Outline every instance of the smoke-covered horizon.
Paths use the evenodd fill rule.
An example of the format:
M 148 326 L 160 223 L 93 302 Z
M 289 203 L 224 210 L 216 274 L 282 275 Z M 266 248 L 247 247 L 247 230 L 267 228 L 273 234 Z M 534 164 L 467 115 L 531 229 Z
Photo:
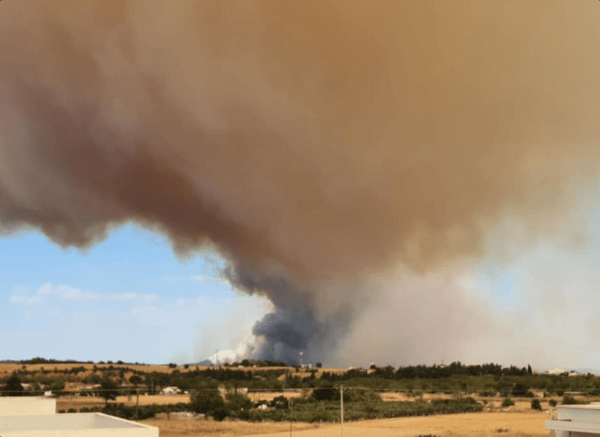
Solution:
M 520 242 L 582 238 L 586 231 L 567 225 L 581 193 L 599 174 L 600 109 L 598 4 L 554 1 L 502 2 L 340 1 L 161 2 L 152 0 L 57 2 L 2 2 L 0 9 L 0 217 L 2 232 L 37 229 L 62 246 L 85 248 L 105 238 L 112 228 L 132 221 L 168 236 L 177 255 L 186 257 L 201 247 L 211 246 L 229 262 L 227 277 L 240 291 L 266 296 L 276 308 L 255 326 L 254 334 L 262 339 L 257 357 L 292 360 L 302 349 L 310 361 L 339 362 L 344 351 L 359 355 L 364 341 L 373 354 L 402 337 L 409 357 L 430 356 L 426 338 L 453 352 L 472 344 L 477 320 L 485 333 L 498 333 L 492 306 L 477 295 L 448 299 L 453 305 L 441 305 L 463 265 L 485 259 L 498 241 L 511 245 L 511 238 L 492 238 L 506 222 L 517 222 Z M 373 339 L 380 315 L 395 308 L 403 321 L 391 313 L 386 320 L 397 334 Z M 430 311 L 439 322 L 411 331 L 407 321 Z

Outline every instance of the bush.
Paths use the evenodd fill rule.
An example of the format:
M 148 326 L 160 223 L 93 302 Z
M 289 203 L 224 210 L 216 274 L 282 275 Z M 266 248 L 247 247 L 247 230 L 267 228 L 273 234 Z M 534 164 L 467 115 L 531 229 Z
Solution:
M 204 414 L 213 415 L 216 410 L 224 408 L 225 404 L 217 389 L 200 389 L 202 390 L 197 390 L 192 393 L 191 402 L 191 407 L 194 412 Z
M 245 415 L 241 412 L 248 411 L 252 408 L 252 402 L 248 397 L 243 394 L 239 393 L 232 393 L 228 394 L 227 393 L 225 406 L 228 411 L 234 415 L 240 417 Z
M 552 407 L 556 407 L 557 403 L 557 401 L 553 399 L 549 400 L 549 405 Z
M 564 405 L 568 405 L 583 404 L 586 402 L 579 400 L 578 400 L 572 396 L 568 395 L 566 395 L 563 397 L 562 404 Z
M 338 392 L 338 390 L 337 390 L 331 386 L 326 386 L 314 390 L 312 394 L 313 398 L 319 401 L 327 401 L 331 400 L 335 397 Z
M 288 409 L 289 407 L 289 400 L 284 396 L 278 396 L 273 399 L 268 405 L 277 409 Z
M 533 399 L 531 402 L 531 408 L 534 410 L 540 410 L 542 409 L 541 404 L 539 399 Z
M 503 407 L 509 407 L 514 405 L 514 401 L 509 397 L 505 397 L 501 405 Z
M 222 406 L 215 409 L 212 415 L 216 421 L 223 421 L 229 414 L 229 412 L 227 408 L 223 406 Z
M 529 397 L 529 394 L 534 395 L 529 390 L 528 386 L 522 383 L 516 383 L 515 386 L 512 391 L 512 395 L 515 397 Z

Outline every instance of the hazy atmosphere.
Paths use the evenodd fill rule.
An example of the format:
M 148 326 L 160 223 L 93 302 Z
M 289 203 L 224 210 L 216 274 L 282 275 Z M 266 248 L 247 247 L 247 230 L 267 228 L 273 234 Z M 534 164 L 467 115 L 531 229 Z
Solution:
M 599 2 L 542 0 L 488 2 L 309 0 L 297 2 L 267 1 L 156 1 L 152 0 L 61 2 L 7 0 L 0 2 L 0 332 L 0 359 L 46 358 L 154 362 L 196 362 L 219 353 L 234 360 L 249 357 L 291 362 L 318 362 L 338 366 L 464 362 L 600 369 L 600 214 L 597 188 L 600 166 Z

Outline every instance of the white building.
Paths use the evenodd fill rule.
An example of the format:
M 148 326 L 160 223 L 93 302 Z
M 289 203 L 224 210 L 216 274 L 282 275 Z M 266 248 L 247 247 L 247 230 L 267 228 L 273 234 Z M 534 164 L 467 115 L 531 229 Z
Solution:
M 565 373 L 565 371 L 564 369 L 556 368 L 557 369 L 552 369 L 545 372 L 545 374 L 552 375 L 561 375 Z
M 551 437 L 600 437 L 600 403 L 596 402 L 589 405 L 562 405 L 557 407 L 557 420 L 550 420 L 545 422 L 545 428 L 551 431 Z
M 28 416 L 56 414 L 56 399 L 52 398 L 22 396 L 24 397 L 0 397 L 0 416 Z
M 160 437 L 158 428 L 98 413 L 79 413 L 74 414 L 37 415 L 33 416 L 6 416 L 0 417 L 0 428 L 2 437 L 105 437 L 109 436 L 120 437 Z
M 166 395 L 175 395 L 180 393 L 180 390 L 177 388 L 179 387 L 165 387 L 161 392 L 161 394 Z
M 56 399 L 29 397 L 0 397 L 0 437 L 138 437 L 159 437 L 159 429 L 138 423 L 98 413 L 56 414 Z
M 218 387 L 219 394 L 223 396 L 234 393 L 247 394 L 248 392 L 248 387 L 228 388 L 222 385 Z

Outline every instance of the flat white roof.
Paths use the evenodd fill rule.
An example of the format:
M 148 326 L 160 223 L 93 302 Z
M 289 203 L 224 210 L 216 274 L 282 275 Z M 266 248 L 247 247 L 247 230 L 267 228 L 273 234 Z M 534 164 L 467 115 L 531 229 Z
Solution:
M 110 416 L 100 413 L 75 413 L 73 414 L 41 415 L 33 416 L 10 416 L 0 417 L 0 429 L 2 437 L 50 436 L 96 436 L 105 435 L 131 437 L 159 437 L 158 428 Z
M 0 416 L 27 416 L 47 414 L 56 414 L 56 399 L 44 397 L 35 397 L 23 396 L 21 397 L 0 397 Z
M 557 420 L 550 420 L 545 422 L 545 428 L 549 430 L 555 430 L 568 432 L 585 433 L 592 435 L 600 435 L 600 405 L 596 403 L 589 405 L 561 405 L 557 407 Z

